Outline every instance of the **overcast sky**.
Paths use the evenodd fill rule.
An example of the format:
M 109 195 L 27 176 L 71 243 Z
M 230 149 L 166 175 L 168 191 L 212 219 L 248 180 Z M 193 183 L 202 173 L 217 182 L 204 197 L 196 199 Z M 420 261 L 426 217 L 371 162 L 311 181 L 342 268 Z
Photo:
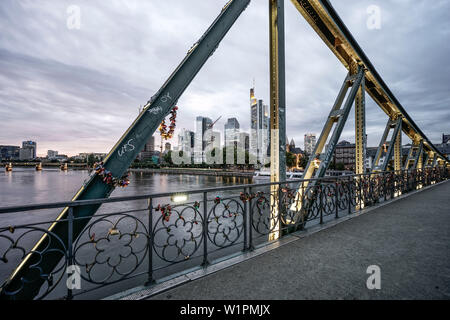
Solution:
M 0 0 L 0 144 L 20 145 L 22 140 L 37 140 L 38 155 L 45 155 L 48 149 L 71 155 L 81 152 L 108 152 L 136 117 L 140 105 L 144 105 L 159 88 L 219 13 L 226 0 L 112 0 L 108 1 L 92 0 L 51 1 L 27 0 Z M 384 80 L 412 118 L 432 142 L 440 143 L 442 132 L 450 133 L 450 63 L 450 1 L 410 0 L 340 0 L 331 2 Z M 227 117 L 237 117 L 243 129 L 249 130 L 249 90 L 255 78 L 257 97 L 267 103 L 269 94 L 268 29 L 268 0 L 253 0 L 177 103 L 179 107 L 177 129 L 185 128 L 193 130 L 195 117 L 201 115 L 215 119 L 222 116 L 215 128 L 222 130 Z M 286 71 L 287 93 L 287 136 L 303 149 L 303 135 L 307 132 L 319 134 L 347 71 L 325 45 L 290 2 L 286 0 Z M 367 95 L 367 130 L 369 146 L 378 145 L 387 117 Z M 367 27 L 369 5 L 377 5 L 381 10 L 381 29 L 371 29 Z M 80 29 L 69 29 L 66 24 L 73 12 L 67 10 L 72 4 L 80 8 Z M 341 138 L 354 142 L 353 111 Z

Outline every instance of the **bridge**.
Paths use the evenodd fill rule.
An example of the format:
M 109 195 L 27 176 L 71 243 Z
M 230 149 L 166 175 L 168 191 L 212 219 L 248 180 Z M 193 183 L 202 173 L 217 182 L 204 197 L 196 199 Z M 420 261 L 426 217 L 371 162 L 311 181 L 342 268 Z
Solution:
M 145 274 L 149 285 L 154 283 L 154 273 L 180 272 L 181 263 L 201 258 L 195 255 L 202 251 L 201 266 L 208 267 L 210 256 L 225 254 L 240 242 L 245 250 L 251 250 L 258 244 L 278 240 L 286 235 L 303 229 L 313 221 L 323 224 L 330 218 L 362 210 L 369 206 L 398 197 L 405 193 L 438 183 L 448 178 L 449 161 L 429 140 L 401 105 L 327 0 L 292 0 L 293 4 L 344 66 L 349 70 L 325 123 L 312 157 L 301 180 L 286 180 L 285 139 L 286 135 L 285 102 L 284 33 L 284 0 L 269 0 L 270 71 L 271 184 L 240 186 L 228 189 L 186 191 L 181 195 L 167 194 L 145 195 L 133 198 L 107 199 L 116 186 L 126 183 L 124 175 L 139 151 L 169 113 L 175 112 L 178 99 L 248 5 L 251 0 L 231 0 L 226 3 L 218 16 L 204 34 L 189 50 L 186 56 L 155 95 L 149 100 L 137 118 L 112 149 L 103 162 L 82 186 L 70 202 L 0 209 L 0 214 L 56 208 L 63 209 L 55 218 L 20 226 L 11 225 L 2 227 L 0 234 L 7 245 L 2 247 L 1 257 L 2 263 L 11 264 L 13 260 L 18 263 L 1 287 L 0 297 L 4 299 L 26 299 L 51 297 L 62 280 L 67 266 L 85 266 L 81 278 L 88 283 L 88 291 L 99 285 L 111 285 L 136 278 Z M 324 177 L 353 104 L 355 108 L 356 173 L 344 179 L 330 179 Z M 387 124 L 375 158 L 374 170 L 370 173 L 364 173 L 365 142 L 365 96 L 366 92 L 387 115 Z M 133 207 L 121 212 L 100 213 L 107 203 L 148 200 L 146 209 Z M 402 162 L 401 142 L 402 132 L 411 139 L 412 147 L 406 163 Z M 128 231 L 124 233 L 118 225 L 129 219 Z M 115 259 L 103 256 L 105 252 L 121 252 Z M 111 244 L 112 237 L 116 237 L 115 247 L 104 249 L 102 245 Z M 146 222 L 133 214 L 148 213 Z M 130 244 L 135 241 L 143 241 L 138 249 Z M 9 257 L 12 251 L 21 253 L 15 259 Z M 73 291 L 69 289 L 65 298 L 73 299 Z M 188 202 L 180 206 L 176 200 L 182 198 Z M 213 192 L 221 192 L 224 196 L 210 197 Z M 127 262 L 124 267 L 122 261 L 132 258 L 137 263 Z M 94 230 L 100 224 L 109 226 Z M 100 266 L 106 270 L 93 272 Z M 240 189 L 239 196 L 232 193 Z M 88 252 L 79 253 L 88 247 Z
M 358 212 L 348 220 L 335 221 L 328 226 L 320 226 L 304 232 L 294 233 L 275 246 L 262 248 L 258 251 L 236 260 L 234 265 L 230 263 L 223 263 L 223 269 L 197 279 L 195 272 L 180 277 L 172 283 L 173 287 L 139 288 L 114 296 L 119 299 L 159 299 L 200 300 L 204 299 L 233 300 L 259 300 L 322 299 L 331 300 L 346 299 L 450 299 L 450 231 L 449 198 L 450 186 L 448 182 L 419 193 L 415 193 L 384 206 L 378 207 L 363 214 Z M 367 268 L 372 265 L 379 266 L 381 277 L 379 290 L 369 290 L 366 285 L 368 276 Z M 424 217 L 425 212 L 431 213 Z
M 21 294 L 25 286 L 44 281 L 34 299 L 111 299 L 182 298 L 197 290 L 190 298 L 194 298 L 205 292 L 212 293 L 207 298 L 219 298 L 221 294 L 239 294 L 231 287 L 239 282 L 235 289 L 248 285 L 247 289 L 238 291 L 242 298 L 274 298 L 284 288 L 293 290 L 320 285 L 315 297 L 332 298 L 335 286 L 343 290 L 346 284 L 360 287 L 341 297 L 349 299 L 364 289 L 366 273 L 361 269 L 373 265 L 380 266 L 386 286 L 398 284 L 397 291 L 389 289 L 382 294 L 365 297 L 402 297 L 405 289 L 398 281 L 412 276 L 425 289 L 414 296 L 435 292 L 429 297 L 441 297 L 448 292 L 448 281 L 444 281 L 448 270 L 448 196 L 450 169 L 437 167 L 305 180 L 301 179 L 273 183 L 255 184 L 154 194 L 0 208 L 1 277 L 7 277 L 28 254 L 33 260 L 33 275 L 22 278 L 22 285 L 16 287 L 2 286 L 3 294 L 10 299 L 25 299 Z M 69 207 L 69 216 L 64 221 L 71 236 L 76 221 L 87 220 L 86 226 L 77 237 L 69 237 L 67 244 L 47 227 L 59 221 L 51 218 L 59 208 Z M 56 251 L 63 257 L 49 274 L 43 273 L 39 266 Z M 103 206 L 93 218 L 77 218 L 72 213 L 92 205 Z M 307 214 L 295 221 L 297 212 L 289 209 L 298 202 L 310 203 Z M 53 243 L 48 242 L 41 252 L 29 248 L 43 235 L 51 236 Z M 306 182 L 314 186 L 298 200 L 296 187 Z M 18 214 L 28 216 L 27 224 L 13 224 Z M 435 283 L 442 290 L 433 291 L 428 286 Z M 292 298 L 312 298 L 297 292 Z M 224 288 L 214 287 L 226 280 L 228 284 Z M 196 280 L 185 287 L 172 288 Z M 275 239 L 271 236 L 276 232 L 280 235 Z M 258 285 L 262 291 L 253 291 Z M 278 191 L 273 193 L 274 185 Z

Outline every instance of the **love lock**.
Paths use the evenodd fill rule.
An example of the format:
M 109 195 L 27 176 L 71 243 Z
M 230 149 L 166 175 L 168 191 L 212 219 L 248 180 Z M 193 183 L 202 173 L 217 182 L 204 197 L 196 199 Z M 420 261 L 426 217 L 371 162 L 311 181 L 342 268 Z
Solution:
M 119 230 L 113 227 L 114 228 L 109 229 L 109 235 L 117 235 L 121 232 Z

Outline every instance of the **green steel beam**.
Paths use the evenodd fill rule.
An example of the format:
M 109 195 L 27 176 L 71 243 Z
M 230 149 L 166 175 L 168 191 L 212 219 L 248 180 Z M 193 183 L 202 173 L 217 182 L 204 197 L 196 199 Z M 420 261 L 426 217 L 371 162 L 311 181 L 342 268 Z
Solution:
M 415 123 L 394 95 L 378 73 L 373 65 L 345 25 L 332 5 L 329 0 L 291 0 L 292 3 L 344 66 L 348 69 L 355 62 L 363 64 L 366 69 L 366 91 L 386 114 L 391 117 L 399 113 L 402 115 L 402 130 L 409 138 L 413 139 L 419 135 L 424 141 L 424 150 L 436 152 L 445 162 L 449 162 L 444 156 L 430 141 Z
M 352 75 L 348 74 L 346 77 L 321 133 L 313 154 L 311 155 L 302 177 L 302 179 L 320 178 L 324 176 L 333 156 L 335 149 L 344 127 L 358 91 L 363 81 L 365 71 L 363 66 L 358 66 L 358 70 L 356 74 Z M 298 221 L 302 204 L 301 201 L 302 197 L 316 184 L 317 180 L 305 181 L 298 184 L 296 196 L 294 203 L 290 209 L 297 212 L 293 221 Z M 325 145 L 334 124 L 336 124 L 329 142 L 327 146 Z M 352 87 L 346 99 L 343 108 L 342 104 L 349 88 Z M 321 152 L 325 147 L 325 152 Z
M 348 96 L 341 114 L 339 115 L 336 126 L 331 137 L 325 152 L 320 155 L 320 163 L 314 178 L 319 178 L 324 176 L 327 169 L 330 163 L 340 137 L 346 122 L 357 93 L 360 88 L 364 75 L 364 67 L 359 66 L 358 72 L 355 76 L 351 91 Z
M 421 155 L 422 157 L 423 147 L 423 139 L 421 139 L 420 142 L 413 142 L 409 151 L 408 156 L 405 162 L 404 169 L 406 170 L 411 169 L 415 169 L 418 167 L 420 160 Z M 415 155 L 414 151 L 416 151 Z
M 108 154 L 104 161 L 104 167 L 111 172 L 114 177 L 121 177 L 126 171 L 165 117 L 169 114 L 179 98 L 207 60 L 214 52 L 223 38 L 250 2 L 250 0 L 230 0 L 225 6 L 209 28 L 188 52 L 186 56 L 164 84 L 145 106 L 141 113 Z M 32 299 L 38 294 L 41 287 L 48 279 L 44 275 L 49 275 L 59 262 L 63 256 L 53 237 L 59 237 L 67 247 L 69 237 L 67 220 L 68 208 L 65 208 L 51 226 L 48 231 L 37 243 L 32 250 L 33 254 L 28 254 L 7 280 L 0 293 L 0 299 Z M 71 200 L 83 200 L 109 197 L 114 188 L 104 183 L 99 176 L 94 173 Z M 73 224 L 73 239 L 77 238 L 83 230 L 100 205 L 92 205 L 81 208 L 77 207 L 72 210 L 75 218 L 87 217 L 86 219 L 75 220 Z M 46 254 L 41 257 L 37 253 L 46 251 Z M 16 292 L 13 297 L 9 294 Z
M 399 134 L 401 135 L 401 131 L 402 119 L 400 115 L 396 120 L 389 119 L 388 121 L 377 151 L 374 161 L 373 172 L 386 171 L 387 167 L 392 156 L 394 152 L 395 146 L 396 141 Z M 385 143 L 387 143 L 387 138 L 389 133 L 392 128 L 394 128 L 394 132 L 393 134 L 387 151 L 385 157 L 383 164 L 380 165 L 379 163 L 383 150 Z
M 400 127 L 399 131 L 396 136 L 394 132 L 394 134 L 396 137 L 394 141 L 394 156 L 393 154 L 394 160 L 394 170 L 397 171 L 402 169 L 402 125 L 403 121 L 400 121 Z M 401 115 L 400 118 L 402 118 Z

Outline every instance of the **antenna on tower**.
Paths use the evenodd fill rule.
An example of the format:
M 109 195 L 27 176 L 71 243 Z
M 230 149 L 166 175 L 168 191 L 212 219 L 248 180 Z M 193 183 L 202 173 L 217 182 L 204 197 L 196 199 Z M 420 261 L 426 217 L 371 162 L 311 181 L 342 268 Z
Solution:
M 255 88 L 255 78 L 253 76 L 253 88 Z

